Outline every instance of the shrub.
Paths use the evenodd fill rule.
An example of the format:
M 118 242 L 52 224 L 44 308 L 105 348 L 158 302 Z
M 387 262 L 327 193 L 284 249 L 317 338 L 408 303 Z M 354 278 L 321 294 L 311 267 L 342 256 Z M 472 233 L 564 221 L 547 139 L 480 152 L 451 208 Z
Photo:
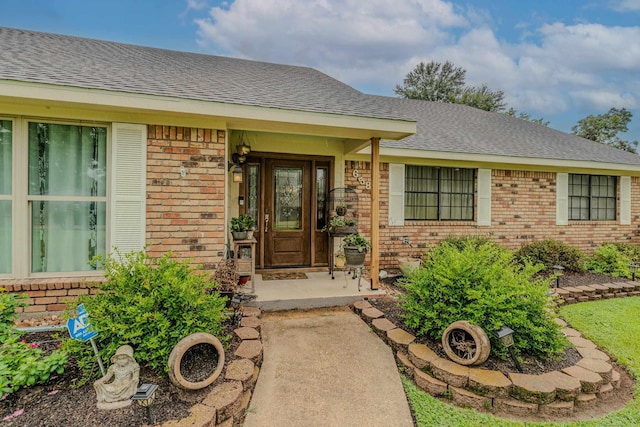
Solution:
M 140 365 L 147 365 L 158 373 L 167 372 L 167 361 L 170 353 L 179 340 L 195 332 L 209 332 L 224 341 L 226 337 L 222 338 L 225 300 L 216 291 L 210 292 L 212 284 L 206 276 L 197 273 L 187 262 L 174 260 L 169 253 L 157 259 L 149 258 L 144 251 L 122 254 L 117 253 L 104 259 L 98 257 L 93 261 L 104 265 L 106 282 L 100 285 L 100 292 L 93 297 L 83 295 L 79 301 L 85 305 L 91 323 L 99 335 L 95 338 L 103 360 L 108 360 L 121 345 L 130 344 L 135 350 L 134 356 Z M 96 362 L 89 346 L 77 341 L 67 340 L 64 345 L 72 351 L 88 379 L 96 372 Z M 71 318 L 73 313 L 66 313 Z
M 595 273 L 603 274 L 615 277 L 622 277 L 631 278 L 632 276 L 628 266 L 636 257 L 632 257 L 635 251 L 629 245 L 613 244 L 604 244 L 595 251 L 593 256 L 587 263 L 587 269 Z
M 558 265 L 564 267 L 565 271 L 570 272 L 579 272 L 584 270 L 584 264 L 586 257 L 578 248 L 557 240 L 551 239 L 546 239 L 523 245 L 515 254 L 515 259 L 523 265 L 526 259 L 531 263 L 536 264 L 540 263 L 544 265 L 544 270 L 551 270 L 552 267 Z
M 498 341 L 492 332 L 506 325 L 515 330 L 514 350 L 543 358 L 553 357 L 561 352 L 567 343 L 548 311 L 551 303 L 545 293 L 549 287 L 550 279 L 534 279 L 540 267 L 527 262 L 522 266 L 515 264 L 511 252 L 490 242 L 477 244 L 472 240 L 459 246 L 446 242 L 439 243 L 429 254 L 423 268 L 418 269 L 402 283 L 408 292 L 403 298 L 406 323 L 418 333 L 439 340 L 447 326 L 457 320 L 467 320 L 482 327 L 487 333 L 492 344 L 492 351 L 501 358 L 509 357 L 507 351 Z
M 35 343 L 30 344 L 20 340 L 21 332 L 13 328 L 13 323 L 17 316 L 16 309 L 24 304 L 24 297 L 13 294 L 6 294 L 4 289 L 0 287 L 0 395 L 10 394 L 24 387 L 46 383 L 53 373 L 62 374 L 67 361 L 66 353 L 56 350 L 45 356 Z

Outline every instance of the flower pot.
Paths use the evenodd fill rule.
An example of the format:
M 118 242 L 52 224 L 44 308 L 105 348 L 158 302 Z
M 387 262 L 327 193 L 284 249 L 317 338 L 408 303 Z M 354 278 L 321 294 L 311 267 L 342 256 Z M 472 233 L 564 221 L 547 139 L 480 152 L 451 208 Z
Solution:
M 337 256 L 339 257 L 335 257 L 334 266 L 336 268 L 344 268 L 345 264 L 345 260 L 344 256 Z
M 246 240 L 247 238 L 247 231 L 232 231 L 232 235 L 234 240 Z
M 420 267 L 421 259 L 412 257 L 403 257 L 398 259 L 399 268 L 404 276 L 408 275 L 414 270 Z
M 339 227 L 334 227 L 330 228 L 330 233 L 334 234 L 335 235 L 346 235 L 353 234 L 357 233 L 357 227 L 355 226 L 341 226 Z
M 246 232 L 247 234 L 246 239 L 249 240 L 253 239 L 254 231 L 252 230 L 250 230 Z
M 360 266 L 364 265 L 366 253 L 365 251 L 359 252 L 357 247 L 344 247 L 345 258 L 345 262 L 347 266 Z

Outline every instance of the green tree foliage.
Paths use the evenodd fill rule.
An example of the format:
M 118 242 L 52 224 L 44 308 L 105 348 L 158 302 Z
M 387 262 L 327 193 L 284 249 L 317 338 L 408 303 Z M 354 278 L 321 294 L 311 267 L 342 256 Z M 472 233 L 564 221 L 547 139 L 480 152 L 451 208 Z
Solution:
M 210 292 L 217 284 L 204 275 L 200 274 L 185 261 L 172 260 L 170 252 L 158 259 L 148 257 L 144 251 L 122 254 L 117 253 L 104 259 L 97 257 L 93 262 L 104 265 L 106 282 L 100 285 L 100 292 L 93 296 L 82 296 L 79 302 L 84 303 L 93 327 L 99 334 L 96 338 L 103 360 L 109 360 L 120 345 L 131 345 L 135 350 L 134 356 L 140 364 L 149 366 L 157 373 L 166 372 L 170 352 L 181 339 L 195 332 L 209 332 L 225 342 L 225 337 L 219 336 L 223 331 L 225 300 L 216 292 Z M 64 344 L 74 355 L 87 378 L 97 374 L 95 359 L 88 345 L 68 339 Z M 76 313 L 68 313 L 70 318 Z
M 638 141 L 625 141 L 617 135 L 628 131 L 628 125 L 632 118 L 632 113 L 625 109 L 612 108 L 606 113 L 594 116 L 590 115 L 583 119 L 579 120 L 577 124 L 572 127 L 572 133 L 578 136 L 630 152 L 637 153 Z
M 505 107 L 503 91 L 491 91 L 486 84 L 475 87 L 466 86 L 465 80 L 466 72 L 463 68 L 454 66 L 455 65 L 447 60 L 444 64 L 432 61 L 428 63 L 421 62 L 411 71 L 405 77 L 402 85 L 396 85 L 395 93 L 404 98 L 449 103 L 458 103 L 489 111 L 502 111 Z
M 547 126 L 549 125 L 549 121 L 547 121 L 542 118 L 531 118 L 530 114 L 525 112 L 519 112 L 512 107 L 504 112 L 505 115 L 532 122 L 540 125 Z
M 480 244 L 476 241 L 469 241 L 460 248 L 453 244 L 441 241 L 425 258 L 424 267 L 416 270 L 402 283 L 408 292 L 403 298 L 406 323 L 420 334 L 439 340 L 447 326 L 456 320 L 467 320 L 482 327 L 488 334 L 492 344 L 492 352 L 502 358 L 509 357 L 507 352 L 492 333 L 506 324 L 516 332 L 514 347 L 516 351 L 544 358 L 554 357 L 560 353 L 567 343 L 548 310 L 552 303 L 545 293 L 549 290 L 550 279 L 535 278 L 541 267 L 526 263 L 522 267 L 515 263 L 511 252 L 495 244 L 489 243 Z

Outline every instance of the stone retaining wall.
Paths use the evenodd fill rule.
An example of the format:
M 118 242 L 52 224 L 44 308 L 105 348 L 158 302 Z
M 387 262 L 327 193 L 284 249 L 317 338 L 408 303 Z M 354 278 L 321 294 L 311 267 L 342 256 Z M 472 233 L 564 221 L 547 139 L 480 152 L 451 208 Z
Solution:
M 358 301 L 351 307 L 366 321 L 379 336 L 393 348 L 399 365 L 403 367 L 407 376 L 413 380 L 418 388 L 434 396 L 440 396 L 448 393 L 456 404 L 485 411 L 498 411 L 523 416 L 536 414 L 555 417 L 572 416 L 574 411 L 592 408 L 598 401 L 607 400 L 620 385 L 621 377 L 611 364 L 607 354 L 597 349 L 595 344 L 581 336 L 579 332 L 568 327 L 564 321 L 557 319 L 563 328 L 563 332 L 583 358 L 575 364 L 567 368 L 538 375 L 511 373 L 507 376 L 498 371 L 460 365 L 448 359 L 441 358 L 427 346 L 415 343 L 415 337 L 384 318 L 384 313 L 373 307 L 366 301 Z M 622 287 L 603 286 L 602 289 L 582 286 L 577 290 L 564 294 L 565 302 L 579 292 L 581 298 L 587 292 L 590 298 L 597 296 L 596 289 L 604 293 L 612 293 L 616 296 L 625 296 L 640 290 L 636 285 L 624 283 Z
M 174 420 L 164 423 L 161 427 L 213 426 L 232 427 L 243 419 L 250 402 L 253 389 L 257 380 L 263 356 L 263 349 L 261 339 L 261 330 L 260 309 L 253 307 L 244 307 L 240 328 L 233 331 L 242 341 L 233 354 L 234 360 L 228 364 L 223 374 L 224 382 L 212 388 L 202 401 L 191 408 L 188 417 L 178 420 Z

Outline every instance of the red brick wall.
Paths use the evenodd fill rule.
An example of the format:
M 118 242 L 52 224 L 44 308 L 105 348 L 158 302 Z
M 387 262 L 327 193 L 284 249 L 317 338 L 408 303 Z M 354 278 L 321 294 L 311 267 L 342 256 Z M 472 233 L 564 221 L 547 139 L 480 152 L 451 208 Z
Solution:
M 147 179 L 147 232 L 146 239 L 149 254 L 157 258 L 171 249 L 175 258 L 192 258 L 194 264 L 202 264 L 205 269 L 213 269 L 223 255 L 225 231 L 224 208 L 225 191 L 224 186 L 226 167 L 224 158 L 225 142 L 225 131 L 162 126 L 148 126 Z M 186 177 L 181 177 L 180 172 L 182 166 L 186 171 Z
M 401 243 L 405 235 L 414 246 L 413 255 L 419 255 L 427 247 L 453 235 L 482 235 L 487 236 L 511 249 L 515 249 L 527 243 L 548 238 L 558 239 L 577 247 L 590 254 L 602 243 L 616 241 L 638 244 L 640 240 L 639 234 L 640 216 L 640 178 L 632 177 L 632 225 L 621 225 L 616 221 L 570 221 L 568 226 L 556 226 L 556 173 L 550 172 L 492 170 L 492 226 L 478 227 L 475 221 L 405 221 L 405 227 L 388 226 L 389 167 L 387 163 L 382 163 L 380 169 L 380 216 L 381 268 L 397 268 L 397 258 L 410 255 L 411 250 L 408 245 Z M 347 161 L 345 165 L 345 185 L 355 188 L 359 196 L 359 229 L 366 235 L 370 235 L 370 218 L 368 212 L 371 198 L 370 191 L 353 176 L 354 169 L 358 169 L 358 176 L 363 178 L 365 183 L 371 179 L 371 171 L 369 162 Z

